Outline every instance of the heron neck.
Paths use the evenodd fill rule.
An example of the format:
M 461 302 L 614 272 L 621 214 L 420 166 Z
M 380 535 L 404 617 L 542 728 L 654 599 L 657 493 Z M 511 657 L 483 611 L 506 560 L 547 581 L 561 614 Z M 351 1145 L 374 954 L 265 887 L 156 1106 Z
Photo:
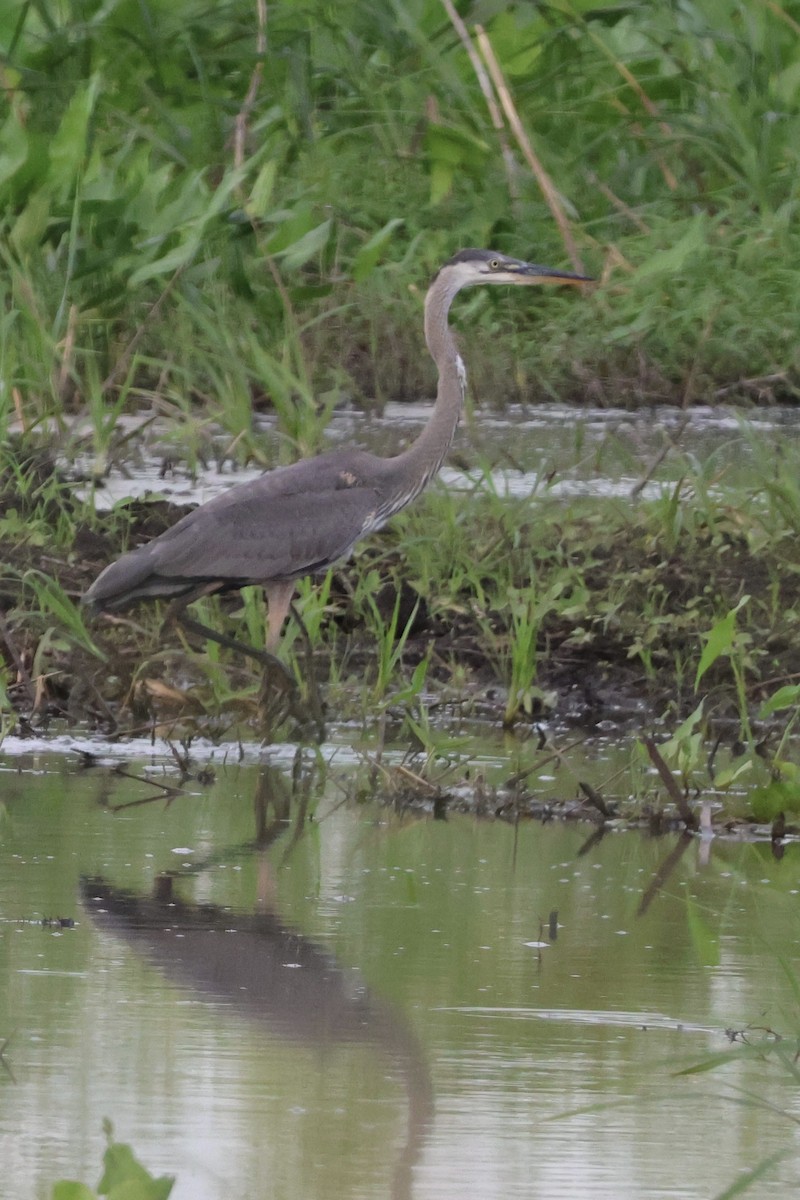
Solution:
M 438 290 L 435 283 L 427 297 L 425 309 L 425 335 L 427 346 L 439 372 L 436 401 L 427 424 L 411 446 L 395 460 L 407 478 L 414 478 L 418 485 L 416 491 L 420 491 L 439 469 L 452 443 L 462 409 L 466 386 L 466 372 L 452 332 L 448 324 L 448 315 L 451 303 L 457 289 Z

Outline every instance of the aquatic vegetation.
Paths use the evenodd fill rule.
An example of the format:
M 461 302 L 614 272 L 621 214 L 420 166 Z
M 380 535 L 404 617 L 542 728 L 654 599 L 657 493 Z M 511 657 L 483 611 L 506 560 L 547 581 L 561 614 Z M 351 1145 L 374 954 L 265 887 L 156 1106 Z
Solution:
M 175 1182 L 172 1176 L 155 1177 L 137 1160 L 130 1146 L 114 1140 L 112 1127 L 110 1121 L 104 1121 L 104 1128 L 107 1144 L 103 1159 L 104 1171 L 95 1191 L 81 1183 L 69 1180 L 58 1181 L 52 1188 L 51 1200 L 95 1200 L 99 1196 L 123 1196 L 128 1200 L 167 1200 Z

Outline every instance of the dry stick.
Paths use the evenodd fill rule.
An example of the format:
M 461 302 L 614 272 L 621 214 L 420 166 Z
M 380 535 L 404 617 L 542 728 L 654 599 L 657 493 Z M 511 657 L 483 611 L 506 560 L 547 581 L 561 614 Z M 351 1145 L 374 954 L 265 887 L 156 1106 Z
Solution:
M 578 785 L 583 794 L 591 804 L 600 814 L 603 818 L 608 819 L 612 818 L 614 814 L 609 808 L 601 794 L 589 784 L 585 781 L 579 780 Z
M 586 18 L 568 6 L 574 20 L 581 26 L 588 37 L 608 59 L 637 97 L 648 114 L 657 121 L 662 132 L 667 136 L 672 137 L 672 131 L 669 125 L 660 118 L 658 107 L 630 70 L 605 43 L 590 25 Z M 657 154 L 657 160 L 669 190 L 677 190 L 678 184 L 675 175 Z M 644 137 L 644 131 L 634 129 Z
M 786 371 L 781 371 L 761 376 L 746 378 L 715 388 L 714 395 L 718 397 L 746 388 L 750 390 L 763 391 L 769 385 L 777 383 L 788 383 L 788 377 Z
M 516 162 L 508 142 L 502 115 L 498 106 L 492 83 L 470 37 L 467 27 L 455 8 L 451 0 L 441 0 L 443 6 L 470 60 L 487 106 L 493 126 L 497 134 L 506 173 L 510 198 L 515 202 L 519 200 L 519 191 L 516 181 Z
M 522 124 L 488 36 L 482 26 L 476 24 L 475 29 L 477 41 L 510 127 L 525 158 L 538 183 L 547 204 L 559 228 L 567 252 L 575 272 L 583 274 L 584 268 L 568 221 L 555 186 L 535 152 Z
M 101 394 L 105 393 L 116 381 L 122 370 L 126 369 L 136 347 L 144 334 L 147 327 L 160 309 L 163 303 L 174 287 L 184 268 L 180 266 L 170 279 L 157 299 L 147 313 L 101 386 Z
M 77 323 L 78 309 L 76 304 L 72 304 L 69 310 L 66 333 L 63 344 L 60 367 L 58 373 L 56 388 L 59 398 L 63 399 L 67 381 L 71 368 L 75 344 L 75 334 Z
M 644 142 L 648 143 L 647 133 L 641 123 L 634 119 L 630 109 L 616 97 L 611 99 L 611 106 L 626 118 L 631 120 L 631 132 Z M 678 187 L 678 181 L 671 169 L 666 163 L 658 150 L 654 150 L 653 155 L 667 185 L 674 192 Z M 671 135 L 671 130 L 662 122 L 662 131 Z
M 17 420 L 23 432 L 27 434 L 28 430 L 28 424 L 25 415 L 21 392 L 15 385 L 12 389 L 12 397 Z
M 655 472 L 665 459 L 670 450 L 674 449 L 684 433 L 689 422 L 688 414 L 683 419 L 674 437 L 665 436 L 665 440 L 659 450 L 653 457 L 630 491 L 630 497 L 635 500 L 642 492 L 651 480 Z
M 696 374 L 700 350 L 709 337 L 716 315 L 715 311 L 707 320 L 703 330 L 687 377 L 681 404 L 681 408 L 686 414 L 683 418 L 676 432 L 672 437 L 668 436 L 661 448 L 650 462 L 638 481 L 631 490 L 631 497 L 636 498 L 651 479 L 654 473 L 664 460 L 670 450 L 676 448 L 683 436 L 690 421 L 690 416 L 686 411 L 691 399 L 694 381 Z
M 251 75 L 249 85 L 241 107 L 235 119 L 234 132 L 234 167 L 238 169 L 243 165 L 248 120 L 254 106 L 263 75 L 266 50 L 266 33 L 267 13 L 266 0 L 256 0 L 257 20 L 258 26 L 257 30 L 256 51 L 257 60 Z
M 614 193 L 610 187 L 601 180 L 594 171 L 587 171 L 588 180 L 601 194 L 605 196 L 616 210 L 638 228 L 643 234 L 651 234 L 651 229 L 623 200 Z
M 643 736 L 642 741 L 652 762 L 658 773 L 666 790 L 676 806 L 681 817 L 688 829 L 696 830 L 698 826 L 696 815 L 688 803 L 687 799 L 665 761 L 653 739 L 648 736 Z
M 782 20 L 800 36 L 800 25 L 778 4 L 773 0 L 762 0 L 762 2 L 778 19 Z
M 693 841 L 692 835 L 684 830 L 672 850 L 657 868 L 651 882 L 643 894 L 637 909 L 637 916 L 643 916 L 646 912 L 655 896 L 663 887 L 677 866 L 686 850 Z

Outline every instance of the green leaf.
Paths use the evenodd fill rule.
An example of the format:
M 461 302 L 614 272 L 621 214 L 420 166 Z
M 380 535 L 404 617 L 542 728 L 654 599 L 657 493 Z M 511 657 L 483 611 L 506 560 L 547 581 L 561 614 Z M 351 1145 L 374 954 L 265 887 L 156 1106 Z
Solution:
M 774 780 L 765 786 L 752 789 L 748 795 L 751 809 L 755 820 L 759 822 L 771 822 L 782 812 L 800 812 L 800 784 L 783 780 Z
M 29 147 L 29 139 L 26 131 L 12 111 L 0 131 L 0 187 L 15 174 L 27 160 Z
M 227 173 L 208 199 L 205 195 L 202 173 L 190 178 L 183 190 L 189 201 L 191 194 L 197 191 L 204 203 L 204 208 L 192 214 L 182 230 L 182 239 L 180 243 L 160 258 L 133 272 L 128 281 L 128 287 L 133 288 L 153 277 L 170 274 L 190 264 L 200 250 L 207 227 L 229 203 L 231 195 L 243 180 L 243 169 L 236 169 Z M 162 210 L 157 215 L 163 222 L 165 214 Z
M 800 61 L 795 61 L 786 67 L 772 79 L 772 88 L 775 95 L 785 104 L 789 106 L 796 104 L 800 95 Z
M 692 220 L 686 233 L 669 247 L 653 254 L 637 268 L 637 278 L 643 279 L 662 274 L 676 274 L 682 271 L 701 249 L 707 247 L 707 219 L 705 214 L 701 213 Z
M 659 747 L 663 757 L 668 758 L 678 752 L 685 743 L 702 731 L 700 727 L 703 717 L 703 712 L 705 700 L 701 700 L 698 706 L 677 728 L 668 740 Z
M 435 162 L 431 165 L 430 174 L 431 183 L 430 192 L 430 206 L 435 206 L 447 196 L 451 190 L 454 172 L 452 167 L 442 162 Z
M 706 643 L 699 663 L 695 680 L 695 691 L 706 672 L 719 657 L 729 654 L 734 645 L 736 615 L 741 608 L 749 602 L 750 596 L 743 596 L 734 608 L 729 611 L 712 629 L 706 636 Z
M 275 252 L 276 256 L 280 256 L 285 266 L 291 269 L 296 269 L 302 266 L 323 249 L 329 240 L 332 225 L 332 221 L 328 219 L 282 250 Z
M 713 779 L 714 787 L 719 790 L 726 790 L 732 786 L 735 782 L 741 782 L 742 776 L 752 771 L 754 766 L 753 758 L 747 758 L 744 761 L 737 763 L 715 775 Z
M 62 196 L 67 195 L 73 186 L 87 155 L 88 127 L 99 89 L 99 76 L 94 75 L 86 85 L 75 92 L 49 145 L 50 179 Z
M 201 231 L 191 232 L 189 237 L 173 249 L 161 257 L 132 273 L 128 280 L 128 286 L 132 289 L 153 278 L 165 275 L 172 275 L 176 271 L 188 265 L 195 257 L 200 247 L 201 241 Z
M 108 1196 L 108 1200 L 167 1200 L 173 1187 L 174 1179 L 167 1176 L 155 1179 L 136 1159 L 130 1145 L 113 1142 L 108 1147 L 104 1156 L 104 1174 L 98 1186 L 98 1193 Z
M 800 704 L 800 685 L 785 685 L 777 690 L 761 704 L 758 716 L 762 719 L 777 711 L 795 706 Z
M 775 758 L 772 762 L 772 768 L 775 773 L 781 777 L 784 781 L 793 783 L 800 779 L 800 767 L 797 763 L 783 759 Z
M 254 218 L 263 218 L 268 213 L 277 173 L 277 161 L 273 159 L 266 162 L 261 168 L 252 187 L 249 198 L 245 206 L 248 215 Z
M 736 1197 L 750 1191 L 752 1185 L 769 1172 L 791 1152 L 785 1149 L 776 1152 L 760 1160 L 757 1164 L 735 1179 L 731 1185 L 715 1196 L 713 1200 L 732 1200 Z
M 163 1177 L 159 1179 L 136 1180 L 132 1179 L 124 1181 L 118 1186 L 111 1189 L 108 1193 L 108 1200 L 167 1200 L 174 1184 L 174 1179 L 170 1177 Z
M 485 167 L 490 153 L 488 144 L 464 130 L 448 126 L 430 124 L 427 128 L 424 140 L 425 151 L 431 163 L 445 163 L 451 166 L 457 166 L 473 172 L 482 171 Z
M 74 641 L 102 661 L 107 661 L 106 656 L 92 640 L 86 628 L 81 611 L 66 594 L 57 581 L 34 571 L 28 571 L 25 577 L 34 589 L 42 613 L 52 613 Z
M 51 1200 L 97 1200 L 97 1194 L 84 1184 L 76 1181 L 63 1180 L 56 1183 L 53 1187 L 51 1195 Z
M 353 260 L 352 273 L 353 279 L 357 282 L 361 282 L 371 274 L 378 262 L 384 249 L 398 227 L 404 224 L 404 218 L 392 218 L 360 248 Z

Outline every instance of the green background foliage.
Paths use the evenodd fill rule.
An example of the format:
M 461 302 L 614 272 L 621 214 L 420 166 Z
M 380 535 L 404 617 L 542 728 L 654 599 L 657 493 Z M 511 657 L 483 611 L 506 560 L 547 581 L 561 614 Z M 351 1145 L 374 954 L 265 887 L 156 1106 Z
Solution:
M 67 406 L 141 400 L 154 392 L 214 399 L 233 431 L 247 430 L 251 402 L 286 403 L 315 393 L 380 397 L 418 392 L 429 381 L 418 327 L 422 285 L 441 260 L 463 245 L 484 245 L 558 264 L 566 258 L 548 208 L 519 153 L 510 179 L 473 70 L 440 1 L 303 0 L 268 6 L 265 55 L 260 59 L 256 0 L 9 0 L 0 14 L 0 77 L 7 100 L 0 138 L 0 246 L 4 262 L 0 367 L 5 405 L 16 386 L 31 420 Z M 466 304 L 483 317 L 473 363 L 479 387 L 495 399 L 590 395 L 602 402 L 706 398 L 754 377 L 771 376 L 770 394 L 794 395 L 798 363 L 796 283 L 800 133 L 800 5 L 760 0 L 595 4 L 580 0 L 538 4 L 486 1 L 459 5 L 468 27 L 485 26 L 523 122 L 563 201 L 586 265 L 604 281 L 587 318 L 563 297 L 549 297 L 536 340 L 530 336 L 530 306 L 476 294 Z M 499 330 L 507 348 L 491 370 L 490 349 Z M 247 133 L 237 153 L 237 118 Z M 255 102 L 245 104 L 256 71 Z

